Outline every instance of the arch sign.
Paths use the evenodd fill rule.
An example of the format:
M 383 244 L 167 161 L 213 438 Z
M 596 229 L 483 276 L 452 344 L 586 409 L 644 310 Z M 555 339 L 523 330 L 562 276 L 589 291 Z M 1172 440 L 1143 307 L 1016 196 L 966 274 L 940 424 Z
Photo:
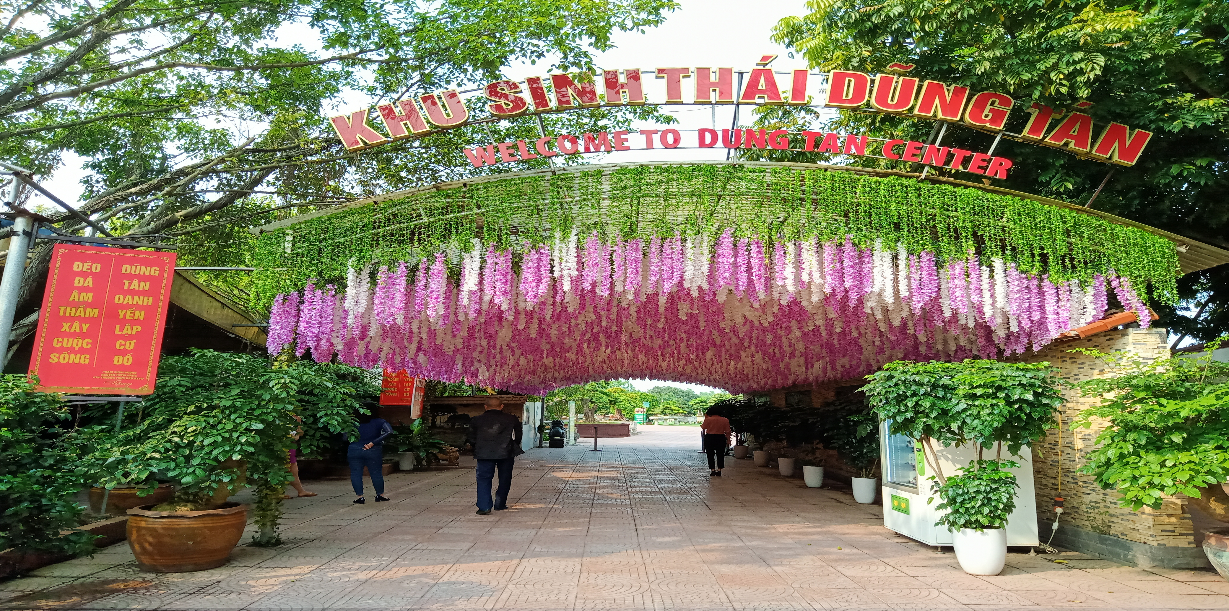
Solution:
M 485 111 L 497 119 L 576 109 L 652 104 L 730 104 L 814 106 L 887 113 L 948 122 L 1034 144 L 1058 148 L 1084 158 L 1126 166 L 1135 164 L 1153 133 L 1115 122 L 1098 126 L 1084 110 L 1091 104 L 1084 101 L 1068 112 L 1035 102 L 1026 110 L 1030 115 L 1020 134 L 1006 133 L 1005 126 L 1017 103 L 1010 95 L 908 76 L 914 65 L 892 63 L 884 73 L 874 75 L 853 71 L 812 72 L 806 69 L 776 71 L 767 66 L 777 56 L 765 55 L 736 85 L 734 68 L 668 67 L 645 71 L 637 68 L 528 77 L 522 81 L 497 80 L 477 90 L 485 95 Z M 1006 178 L 1012 160 L 986 153 L 928 143 L 827 132 L 750 129 L 698 129 L 689 143 L 678 129 L 664 128 L 543 136 L 537 139 L 485 144 L 464 150 L 468 161 L 476 167 L 562 155 L 640 149 L 690 147 L 758 148 L 879 157 L 954 169 L 995 178 Z M 461 91 L 449 89 L 376 106 L 378 124 L 371 120 L 369 107 L 330 118 L 330 122 L 347 150 L 357 150 L 459 127 L 475 121 Z M 645 98 L 643 77 L 650 72 L 665 83 L 665 99 L 654 103 Z

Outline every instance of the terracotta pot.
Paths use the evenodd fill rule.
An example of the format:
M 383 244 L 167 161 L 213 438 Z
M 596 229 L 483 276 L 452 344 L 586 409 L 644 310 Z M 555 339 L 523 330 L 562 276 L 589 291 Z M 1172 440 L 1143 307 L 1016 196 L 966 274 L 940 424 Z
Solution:
M 744 445 L 734 445 L 733 448 L 733 457 L 736 459 L 744 459 L 748 457 L 749 451 L 749 447 Z
M 1229 528 L 1220 528 L 1204 531 L 1203 550 L 1213 566 L 1222 577 L 1229 581 Z
M 123 515 L 128 509 L 144 505 L 157 505 L 170 499 L 173 495 L 173 488 L 171 484 L 161 484 L 153 492 L 145 496 L 137 496 L 138 488 L 114 488 L 107 496 L 104 488 L 92 487 L 89 492 L 89 501 L 91 512 L 98 514 L 102 513 L 102 500 L 105 494 L 107 498 L 106 514 Z
M 155 572 L 176 572 L 199 571 L 218 567 L 226 563 L 230 553 L 242 536 L 247 520 L 248 506 L 227 502 L 222 508 L 200 511 L 167 512 L 151 511 L 152 505 L 130 509 L 127 527 L 128 542 L 140 567 L 144 570 Z

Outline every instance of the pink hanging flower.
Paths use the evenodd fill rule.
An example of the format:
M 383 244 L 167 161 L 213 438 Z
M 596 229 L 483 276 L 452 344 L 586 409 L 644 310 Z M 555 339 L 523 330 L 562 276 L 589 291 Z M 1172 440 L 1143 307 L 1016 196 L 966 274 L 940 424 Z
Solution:
M 751 241 L 749 256 L 751 284 L 755 291 L 757 301 L 763 301 L 768 293 L 768 285 L 767 281 L 768 271 L 766 265 L 766 261 L 763 244 L 759 239 Z
M 719 236 L 716 252 L 716 262 L 714 267 L 715 275 L 715 285 L 711 288 L 718 289 L 734 286 L 734 267 L 736 262 L 732 230 L 728 228 Z
M 270 313 L 269 326 L 268 325 L 266 348 L 269 354 L 278 355 L 289 345 L 294 341 L 295 328 L 299 315 L 299 296 L 297 292 L 292 292 L 288 294 L 280 294 L 275 297 Z
M 735 292 L 737 296 L 743 297 L 748 287 L 748 254 L 749 242 L 745 237 L 739 240 L 735 254 Z
M 645 289 L 645 294 L 654 292 L 659 289 L 662 278 L 662 255 L 661 250 L 662 244 L 659 237 L 655 236 L 650 239 L 648 258 L 649 264 L 648 283 Z
M 1095 274 L 1091 289 L 1092 293 L 1091 297 L 1093 306 L 1092 313 L 1092 321 L 1098 321 L 1104 318 L 1106 310 L 1108 309 L 1108 297 L 1105 277 L 1100 274 Z
M 625 291 L 628 298 L 642 299 L 640 288 L 642 278 L 643 246 L 642 240 L 634 239 L 627 242 L 624 258 L 624 263 L 626 268 Z
M 435 253 L 435 259 L 430 271 L 428 294 L 428 302 L 426 310 L 427 317 L 438 324 L 445 308 L 444 300 L 447 277 L 446 254 L 442 253 Z

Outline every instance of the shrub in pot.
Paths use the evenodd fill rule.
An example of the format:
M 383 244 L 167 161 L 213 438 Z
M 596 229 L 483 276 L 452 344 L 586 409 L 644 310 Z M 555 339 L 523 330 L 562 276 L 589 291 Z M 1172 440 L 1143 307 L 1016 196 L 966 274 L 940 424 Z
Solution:
M 824 440 L 825 446 L 837 451 L 846 465 L 857 470 L 860 476 L 852 478 L 853 495 L 858 503 L 867 504 L 874 503 L 878 492 L 878 479 L 880 459 L 879 426 L 878 416 L 867 407 L 863 393 L 856 393 L 838 408 L 837 415 L 824 430 Z
M 1206 355 L 1198 358 L 1168 358 L 1145 362 L 1137 359 L 1112 356 L 1090 350 L 1082 351 L 1101 357 L 1121 372 L 1113 377 L 1086 381 L 1079 385 L 1085 395 L 1102 397 L 1101 403 L 1080 413 L 1074 426 L 1090 428 L 1094 422 L 1105 425 L 1080 472 L 1095 476 L 1097 483 L 1106 489 L 1115 489 L 1122 494 L 1121 504 L 1137 511 L 1146 506 L 1157 510 L 1168 496 L 1184 493 L 1191 502 L 1220 521 L 1229 521 L 1229 499 L 1221 486 L 1229 477 L 1229 382 L 1229 363 L 1216 362 L 1209 355 L 1223 340 L 1210 343 Z M 1229 559 L 1219 547 L 1208 547 L 1209 539 L 1223 543 L 1222 534 L 1205 539 L 1205 552 L 1218 570 L 1229 568 L 1217 565 Z
M 803 476 L 806 486 L 814 488 L 818 488 L 822 487 L 824 478 L 824 466 L 825 462 L 821 456 L 817 456 L 803 460 Z
M 78 433 L 71 430 L 69 412 L 59 395 L 36 392 L 25 375 L 0 375 L 0 550 L 12 548 L 21 553 L 81 554 L 92 550 L 95 536 L 83 531 L 64 532 L 79 526 L 82 509 L 75 500 L 75 494 L 85 481 L 75 465 L 78 456 L 76 448 L 83 446 Z
M 940 506 L 956 516 L 949 523 L 946 516 L 937 523 L 953 530 L 955 540 L 968 530 L 979 534 L 956 547 L 958 559 L 967 572 L 993 570 L 999 555 L 1006 555 L 1005 522 L 1014 508 L 1015 478 L 1005 470 L 1017 464 L 1002 458 L 1003 451 L 1018 456 L 1022 448 L 1041 438 L 1054 423 L 1054 416 L 1063 399 L 1049 363 L 1024 364 L 982 360 L 967 360 L 959 363 L 935 362 L 922 363 L 894 362 L 868 377 L 870 381 L 863 389 L 878 417 L 889 422 L 891 432 L 919 440 L 934 489 L 944 501 Z M 936 444 L 944 446 L 974 445 L 977 457 L 949 479 L 943 472 L 937 459 Z M 969 488 L 1011 496 L 1010 504 L 998 503 L 987 509 L 982 495 L 962 493 Z M 994 460 L 985 460 L 985 450 L 994 452 Z M 1007 507 L 1000 517 L 996 512 Z
M 420 418 L 413 421 L 410 425 L 393 427 L 394 435 L 389 437 L 385 443 L 386 451 L 401 453 L 402 469 L 424 468 L 439 461 L 437 454 L 445 449 L 446 443 L 432 434 L 426 425 L 424 419 Z M 403 465 L 409 462 L 409 468 Z
M 295 443 L 290 434 L 300 426 L 293 414 L 303 417 L 303 430 L 323 429 L 333 434 L 354 432 L 360 401 L 379 391 L 365 373 L 345 366 L 297 362 L 271 368 L 267 360 L 248 355 L 199 350 L 163 359 L 155 392 L 144 401 L 133 421 L 116 433 L 104 435 L 90 459 L 94 473 L 105 486 L 149 485 L 155 475 L 175 482 L 174 496 L 167 502 L 129 510 L 128 539 L 138 561 L 145 569 L 168 572 L 201 569 L 222 565 L 241 536 L 248 508 L 224 501 L 244 481 L 255 488 L 254 522 L 260 527 L 254 543 L 271 546 L 279 541 L 276 529 L 285 485 L 289 482 L 288 451 Z M 312 434 L 299 439 L 305 451 L 312 451 Z
M 788 450 L 781 456 L 777 458 L 779 473 L 785 477 L 791 477 L 794 475 L 796 458 L 792 456 Z
M 976 460 L 936 487 L 936 491 L 942 501 L 936 508 L 948 512 L 940 516 L 937 524 L 946 526 L 953 532 L 953 546 L 959 563 L 966 572 L 976 575 L 998 575 L 1004 568 L 1006 557 L 1006 523 L 1015 508 L 1015 495 L 1017 484 L 1014 474 L 1006 470 L 1018 466 L 1016 462 L 1005 460 Z

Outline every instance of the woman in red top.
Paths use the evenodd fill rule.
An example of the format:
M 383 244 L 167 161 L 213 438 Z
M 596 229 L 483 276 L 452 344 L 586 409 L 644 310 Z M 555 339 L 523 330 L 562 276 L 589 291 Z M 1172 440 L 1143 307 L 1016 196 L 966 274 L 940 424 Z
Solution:
M 728 419 L 717 414 L 716 408 L 711 408 L 706 412 L 706 416 L 702 424 L 702 430 L 704 441 L 704 448 L 707 454 L 710 471 L 710 476 L 720 476 L 724 465 L 724 459 L 726 450 L 729 445 L 729 438 L 732 431 Z

